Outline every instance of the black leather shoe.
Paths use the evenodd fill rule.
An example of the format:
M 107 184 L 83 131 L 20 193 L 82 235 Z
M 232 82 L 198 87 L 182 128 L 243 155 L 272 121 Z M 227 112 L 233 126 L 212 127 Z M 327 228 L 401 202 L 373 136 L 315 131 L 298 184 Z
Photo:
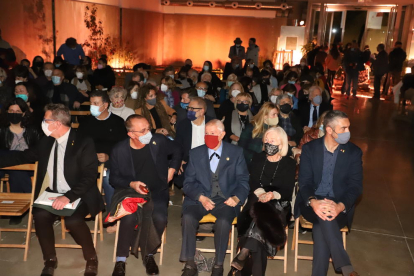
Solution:
M 125 268 L 126 263 L 122 261 L 117 261 L 119 262 L 116 262 L 113 273 L 112 272 L 112 276 L 125 276 L 126 272 L 126 266 Z
M 222 265 L 214 265 L 212 269 L 212 271 L 211 276 L 223 276 L 224 270 Z
M 184 267 L 183 272 L 181 276 L 197 276 L 198 274 L 198 272 L 197 267 L 196 267 L 186 264 Z
M 84 276 L 96 276 L 98 271 L 98 261 L 96 257 L 94 258 L 90 258 L 92 259 L 87 260 L 86 265 Z
M 153 255 L 149 255 L 145 257 L 145 262 L 144 262 L 146 269 L 147 276 L 148 275 L 159 275 L 159 270 L 154 258 Z
M 57 267 L 58 264 L 57 259 L 49 259 L 44 262 L 44 267 L 42 271 L 41 276 L 52 276 L 54 275 L 54 271 Z

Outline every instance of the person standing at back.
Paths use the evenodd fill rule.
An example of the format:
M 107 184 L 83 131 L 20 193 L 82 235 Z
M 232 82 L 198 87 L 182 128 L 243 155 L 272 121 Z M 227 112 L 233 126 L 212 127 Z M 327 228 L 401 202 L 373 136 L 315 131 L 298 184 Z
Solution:
M 386 51 L 385 50 L 385 45 L 380 43 L 377 47 L 378 54 L 376 56 L 375 60 L 373 61 L 374 83 L 374 94 L 373 98 L 378 99 L 380 98 L 380 91 L 381 81 L 383 76 L 388 73 L 388 55 Z M 383 86 L 383 94 L 386 94 L 386 79 Z
M 407 56 L 406 52 L 402 49 L 402 42 L 398 41 L 395 43 L 395 47 L 389 54 L 389 71 L 386 90 L 382 92 L 387 96 L 390 83 L 394 86 L 400 82 L 401 78 L 403 64 Z M 391 81 L 392 78 L 392 83 Z
M 242 68 L 242 63 L 246 56 L 245 48 L 242 45 L 241 47 L 242 41 L 240 38 L 236 38 L 234 41 L 234 45 L 230 47 L 229 53 L 228 57 L 232 60 L 237 60 L 235 61 L 239 64 L 239 68 Z
M 249 41 L 249 46 L 247 49 L 246 55 L 246 59 L 250 59 L 253 60 L 254 64 L 258 65 L 259 55 L 260 49 L 258 45 L 256 45 L 256 38 L 250 38 Z
M 351 90 L 351 83 L 352 85 L 352 90 L 353 96 L 356 100 L 357 99 L 358 79 L 359 75 L 358 66 L 358 62 L 360 58 L 360 51 L 359 49 L 356 41 L 353 41 L 353 42 L 350 49 L 345 50 L 344 59 L 343 57 L 343 62 L 346 74 L 346 89 L 347 99 L 349 99 Z
M 73 65 L 80 65 L 81 59 L 85 58 L 85 54 L 80 44 L 78 44 L 75 38 L 69 37 L 71 38 L 66 39 L 65 43 L 61 45 L 59 49 L 58 48 L 57 56 L 60 56 L 59 57 L 63 55 L 65 61 L 70 64 Z

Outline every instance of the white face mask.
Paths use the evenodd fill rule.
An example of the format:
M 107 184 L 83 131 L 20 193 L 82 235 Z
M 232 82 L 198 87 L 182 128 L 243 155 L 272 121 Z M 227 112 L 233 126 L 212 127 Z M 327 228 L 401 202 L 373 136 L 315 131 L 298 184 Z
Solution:
M 45 70 L 44 72 L 46 77 L 51 77 L 52 76 L 52 72 L 54 71 L 47 69 L 49 70 Z
M 46 136 L 50 136 L 55 130 L 51 131 L 48 129 L 49 124 L 47 123 L 43 120 L 41 126 L 41 127 L 43 131 Z
M 174 78 L 174 74 L 170 75 L 169 75 L 173 80 Z
M 17 84 L 23 82 L 22 80 L 15 80 L 15 84 Z
M 161 88 L 160 88 L 162 92 L 166 92 L 168 90 L 168 86 L 164 84 L 161 84 Z
M 83 73 L 81 72 L 76 72 L 76 76 L 78 79 L 82 79 L 83 77 Z
M 149 144 L 152 138 L 152 134 L 151 131 L 149 131 L 144 135 L 139 137 L 139 141 L 143 144 Z
M 238 90 L 233 90 L 231 93 L 232 97 L 234 97 L 234 98 L 239 94 L 242 92 Z
M 138 98 L 138 93 L 139 92 L 135 91 L 131 93 L 131 98 L 135 100 L 136 99 Z
M 277 101 L 278 96 L 272 95 L 270 98 L 271 102 L 275 104 L 276 104 L 276 99 Z

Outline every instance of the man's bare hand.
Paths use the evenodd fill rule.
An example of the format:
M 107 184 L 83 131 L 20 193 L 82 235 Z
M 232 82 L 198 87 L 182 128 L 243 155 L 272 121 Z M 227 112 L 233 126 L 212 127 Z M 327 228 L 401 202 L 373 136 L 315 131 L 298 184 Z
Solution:
M 178 175 L 180 175 L 184 172 L 183 169 L 183 165 L 184 165 L 188 162 L 182 161 L 181 166 L 179 170 Z
M 145 195 L 148 193 L 142 189 L 147 189 L 145 184 L 143 182 L 139 181 L 134 181 L 130 183 L 130 187 L 132 188 L 137 192 L 141 194 Z
M 337 203 L 331 200 L 325 198 L 324 201 L 325 201 L 329 204 L 328 209 L 328 221 L 331 221 L 335 219 L 339 214 L 345 210 L 345 205 L 342 203 L 341 202 Z
M 224 203 L 229 206 L 232 207 L 238 206 L 237 205 L 238 203 L 231 197 L 229 197 Z
M 108 161 L 109 159 L 109 158 L 108 154 L 103 153 L 99 153 L 98 152 L 97 157 L 99 161 L 99 162 L 104 163 Z
M 201 195 L 199 198 L 199 200 L 202 204 L 204 208 L 208 211 L 210 211 L 214 209 L 215 205 L 215 204 L 212 200 L 205 196 Z
M 169 168 L 168 173 L 168 182 L 170 182 L 173 178 L 175 173 L 175 169 L 173 168 Z
M 332 216 L 331 215 L 329 212 L 332 207 L 330 203 L 324 200 L 319 200 L 313 199 L 310 201 L 310 205 L 313 209 L 316 214 L 323 220 L 329 220 L 328 216 Z
M 58 197 L 52 197 L 48 199 L 50 200 L 54 200 L 52 206 L 52 208 L 57 210 L 61 210 L 71 201 L 65 196 L 60 196 Z

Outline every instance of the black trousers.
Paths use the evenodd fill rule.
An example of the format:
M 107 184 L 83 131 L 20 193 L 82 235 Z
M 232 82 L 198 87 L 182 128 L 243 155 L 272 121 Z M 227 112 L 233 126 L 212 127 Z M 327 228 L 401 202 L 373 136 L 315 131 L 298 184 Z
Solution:
M 314 242 L 313 251 L 313 259 L 312 276 L 320 276 L 327 275 L 329 264 L 329 258 L 332 257 L 333 263 L 336 271 L 341 271 L 342 267 L 351 265 L 351 263 L 348 255 L 344 248 L 340 229 L 347 225 L 347 214 L 341 213 L 332 221 L 324 221 L 317 216 L 311 207 L 306 206 L 304 202 L 300 206 L 300 210 L 305 219 L 313 223 L 313 238 Z
M 96 257 L 96 253 L 93 242 L 90 230 L 85 221 L 85 216 L 89 214 L 86 204 L 81 203 L 75 212 L 70 216 L 65 217 L 65 223 L 66 227 L 70 232 L 76 243 L 82 247 L 83 253 L 85 260 Z M 38 238 L 42 251 L 44 260 L 52 259 L 56 257 L 55 240 L 53 225 L 58 217 L 55 215 L 41 208 L 33 208 L 33 215 L 34 217 L 36 234 Z
M 232 207 L 228 206 L 224 203 L 225 199 L 217 196 L 211 199 L 215 204 L 215 209 L 208 211 L 200 204 L 188 206 L 182 210 L 182 246 L 181 250 L 180 261 L 186 261 L 193 260 L 194 258 L 196 247 L 196 235 L 200 220 L 206 215 L 210 213 L 217 218 L 217 219 L 214 225 L 214 239 L 216 262 L 217 265 L 223 265 L 229 240 L 229 232 L 231 229 L 233 220 L 237 216 L 240 206 Z
M 119 232 L 119 236 L 116 257 L 128 257 L 129 255 L 130 249 L 136 237 L 135 232 L 135 228 L 137 225 L 137 214 L 135 213 L 121 218 L 121 222 Z M 169 195 L 168 190 L 164 190 L 159 193 L 152 193 L 153 209 L 152 217 L 155 228 L 159 236 L 161 237 L 164 231 L 168 221 L 168 207 Z M 156 254 L 157 250 L 156 248 L 151 254 Z M 144 204 L 144 214 L 146 211 L 146 204 Z
M 336 76 L 336 71 L 332 71 L 328 69 L 328 73 L 327 80 L 330 87 L 332 88 L 334 82 L 335 74 Z
M 242 249 L 243 248 L 249 249 L 251 256 L 247 259 L 244 267 L 241 272 L 241 276 L 265 276 L 267 264 L 267 259 L 268 255 L 266 250 L 263 244 L 257 240 L 252 238 L 247 238 L 243 243 Z
M 374 97 L 375 97 L 379 98 L 380 96 L 380 90 L 381 82 L 383 75 L 375 74 L 374 77 Z M 384 86 L 386 85 L 384 83 L 383 90 L 384 94 L 385 92 L 386 91 Z

